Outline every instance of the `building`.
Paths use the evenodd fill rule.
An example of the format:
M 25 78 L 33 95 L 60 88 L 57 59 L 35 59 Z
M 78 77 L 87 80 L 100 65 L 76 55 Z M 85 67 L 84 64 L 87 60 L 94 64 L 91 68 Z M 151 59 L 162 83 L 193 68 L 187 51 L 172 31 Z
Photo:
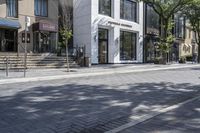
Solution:
M 170 59 L 172 61 L 177 61 L 181 58 L 182 48 L 185 44 L 186 36 L 187 38 L 186 33 L 187 33 L 186 30 L 186 19 L 181 13 L 177 13 L 173 16 L 174 18 L 174 23 L 173 34 L 175 38 L 175 41 L 173 45 L 172 46 L 171 52 L 169 53 L 171 53 L 170 56 L 171 56 Z
M 150 63 L 154 62 L 155 58 L 158 56 L 157 53 L 156 49 L 158 41 L 159 41 L 160 29 L 160 23 L 159 16 L 153 9 L 153 8 L 146 4 L 144 4 L 144 53 L 144 62 L 146 63 Z
M 58 27 L 58 1 L 56 0 L 1 0 L 0 3 L 0 52 L 24 52 L 25 36 L 25 16 L 28 16 L 30 19 L 30 26 L 28 27 L 27 40 L 27 48 L 28 52 L 33 53 L 37 53 L 56 52 L 57 45 Z
M 94 64 L 120 63 L 143 63 L 143 2 L 139 2 L 136 0 L 84 0 L 84 2 L 81 0 L 74 0 L 73 6 L 74 10 L 73 15 L 74 13 L 73 27 L 74 31 L 74 45 L 80 47 L 85 46 L 86 56 L 91 58 L 91 63 Z
M 194 54 L 198 54 L 198 46 L 195 40 L 195 34 L 189 22 L 185 17 L 178 13 L 174 15 L 175 28 L 174 29 L 174 34 L 176 38 L 173 51 L 172 51 L 178 58 L 178 59 L 182 58 L 186 58 L 188 61 L 192 61 L 193 56 Z
M 180 13 L 176 13 L 173 17 L 173 21 L 174 25 L 172 31 L 172 33 L 175 39 L 174 38 L 174 43 L 172 44 L 167 58 L 168 62 L 172 62 L 173 61 L 178 62 L 179 59 L 183 57 L 185 58 L 186 57 L 192 59 L 193 54 L 197 52 L 197 45 L 194 40 L 194 33 L 189 23 L 184 16 Z M 153 8 L 146 4 L 144 4 L 144 53 L 144 62 L 149 63 L 154 62 L 155 58 L 159 56 L 159 51 L 156 50 L 158 46 L 157 44 L 158 44 L 160 33 L 160 21 L 159 16 L 153 9 Z
M 196 42 L 195 38 L 195 34 L 190 25 L 188 21 L 186 22 L 185 33 L 185 38 L 184 43 L 181 44 L 183 45 L 180 45 L 179 57 L 191 57 L 195 54 L 198 54 L 198 44 Z M 193 58 L 189 58 L 191 59 Z

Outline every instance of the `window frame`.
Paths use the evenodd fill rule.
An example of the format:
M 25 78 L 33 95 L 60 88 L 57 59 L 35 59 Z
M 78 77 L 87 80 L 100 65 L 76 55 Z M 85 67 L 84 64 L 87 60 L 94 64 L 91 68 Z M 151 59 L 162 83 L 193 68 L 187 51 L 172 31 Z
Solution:
M 107 16 L 112 17 L 112 2 L 113 4 L 112 0 L 108 0 L 110 1 L 109 7 L 110 5 L 110 10 L 109 14 L 105 14 L 101 12 L 100 3 L 100 1 L 103 1 L 101 0 L 98 0 L 98 12 L 99 14 Z
M 19 10 L 18 12 L 18 0 L 15 0 L 15 16 L 13 16 L 9 15 L 9 10 L 11 10 L 7 7 L 9 7 L 9 2 L 7 2 L 11 0 L 6 0 L 6 16 L 9 17 L 18 18 L 19 15 L 18 14 Z
M 156 36 L 160 35 L 161 31 L 160 26 L 160 16 L 154 11 L 152 7 L 147 4 L 146 3 L 144 7 L 145 9 L 144 13 L 145 13 L 144 17 L 146 18 L 144 18 L 145 26 L 144 24 L 145 28 L 145 34 L 158 35 Z M 156 22 L 150 21 L 154 23 L 150 23 L 148 17 L 150 15 L 154 15 L 154 18 L 158 17 L 157 18 L 155 21 Z M 158 16 L 155 16 L 156 15 Z
M 39 16 L 39 17 L 48 17 L 49 14 L 49 1 L 48 0 L 46 0 L 46 8 L 47 8 L 46 11 L 48 13 L 46 15 L 42 15 L 42 6 L 40 5 L 40 12 L 39 15 L 38 14 L 37 15 L 35 10 L 37 10 L 35 9 L 35 0 L 34 0 L 34 14 L 35 16 Z M 40 1 L 41 1 L 41 0 Z M 41 3 L 41 2 L 40 3 Z
M 187 34 L 186 27 L 186 20 L 184 16 L 177 15 L 177 17 L 176 15 L 174 20 L 175 22 L 175 26 L 174 30 L 175 34 L 175 37 L 181 39 L 185 39 L 186 37 L 186 32 Z
M 119 45 L 120 49 L 120 61 L 135 61 L 137 60 L 137 33 L 131 31 L 121 30 L 120 29 L 120 47 Z M 122 43 L 121 42 L 124 42 L 123 39 L 124 41 L 125 33 L 127 33 L 131 34 L 131 43 L 132 41 L 131 48 L 131 54 L 132 58 L 131 56 L 132 59 L 131 60 L 129 59 L 122 59 L 121 50 L 123 51 L 124 54 L 124 44 Z M 135 41 L 134 39 L 135 37 Z M 121 48 L 122 46 L 122 49 Z
M 138 23 L 138 15 L 139 17 L 138 12 L 138 2 L 137 2 L 134 0 L 120 0 L 120 19 L 126 20 L 129 21 Z M 132 15 L 134 14 L 135 15 L 130 18 L 132 19 L 126 19 L 124 16 L 125 2 L 126 1 L 127 1 L 133 4 L 130 6 L 135 5 L 135 9 L 132 11 L 135 11 Z M 123 16 L 122 14 L 123 11 Z M 123 5 L 122 3 L 123 1 Z

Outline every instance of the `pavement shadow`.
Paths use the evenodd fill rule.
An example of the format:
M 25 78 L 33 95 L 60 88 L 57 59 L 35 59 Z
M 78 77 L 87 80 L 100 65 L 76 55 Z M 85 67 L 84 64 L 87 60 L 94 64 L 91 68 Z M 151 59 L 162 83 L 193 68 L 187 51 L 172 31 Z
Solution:
M 200 129 L 200 98 L 182 106 L 177 109 L 173 110 L 161 115 L 159 115 L 155 117 L 154 118 L 141 123 L 131 128 L 125 130 L 133 131 L 134 132 L 139 129 L 139 132 L 142 133 L 146 132 L 151 133 L 194 133 L 199 133 Z
M 196 86 L 189 84 L 175 84 L 162 82 L 164 83 L 150 83 L 130 84 L 126 85 L 129 87 L 119 86 L 112 88 L 109 86 L 103 85 L 89 85 L 67 84 L 60 86 L 47 86 L 35 87 L 28 90 L 19 92 L 16 95 L 0 97 L 0 131 L 4 133 L 9 133 L 12 131 L 20 130 L 20 132 L 32 133 L 42 132 L 55 133 L 100 133 L 109 130 L 143 116 L 150 112 L 155 112 L 161 109 L 189 99 L 195 96 L 200 89 L 200 86 Z

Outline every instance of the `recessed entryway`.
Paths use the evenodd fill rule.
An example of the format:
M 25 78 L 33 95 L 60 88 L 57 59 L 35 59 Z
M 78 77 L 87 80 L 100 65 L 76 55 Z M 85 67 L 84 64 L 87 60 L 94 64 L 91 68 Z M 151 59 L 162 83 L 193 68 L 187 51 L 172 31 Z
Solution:
M 108 42 L 109 38 L 108 34 L 109 34 L 107 29 L 105 29 L 99 28 L 99 32 L 98 35 L 99 33 L 98 37 L 99 35 L 98 46 L 99 47 L 98 50 L 99 48 L 98 52 L 99 50 L 98 59 L 99 64 L 107 64 L 108 62 Z

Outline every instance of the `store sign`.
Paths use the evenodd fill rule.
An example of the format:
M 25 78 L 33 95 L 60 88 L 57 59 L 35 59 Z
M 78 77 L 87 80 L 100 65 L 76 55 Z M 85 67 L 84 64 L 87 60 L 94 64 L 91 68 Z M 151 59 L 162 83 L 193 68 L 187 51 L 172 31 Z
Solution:
M 58 30 L 57 25 L 49 23 L 41 23 L 40 21 L 39 26 L 39 30 L 44 31 L 48 31 L 57 32 Z
M 117 22 L 109 21 L 108 20 L 108 24 L 111 24 L 125 27 L 130 28 L 132 28 L 132 25 L 125 24 Z

